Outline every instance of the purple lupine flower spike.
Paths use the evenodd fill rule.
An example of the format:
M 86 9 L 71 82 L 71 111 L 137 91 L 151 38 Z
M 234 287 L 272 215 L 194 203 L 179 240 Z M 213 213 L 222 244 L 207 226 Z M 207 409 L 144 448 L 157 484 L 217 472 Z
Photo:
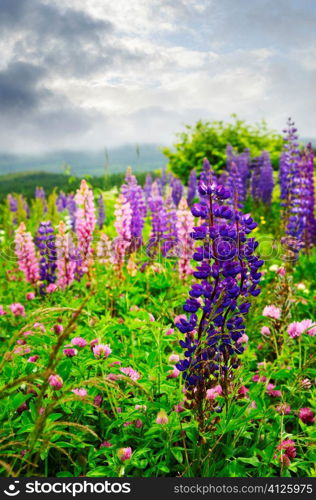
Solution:
M 149 174 L 147 174 L 145 181 L 144 188 L 143 188 L 146 201 L 147 203 L 151 192 L 151 189 L 153 181 L 152 176 Z
M 173 177 L 171 181 L 171 190 L 172 188 L 171 194 L 173 202 L 177 208 L 182 197 L 183 191 L 183 185 L 180 179 Z
M 194 401 L 193 407 L 198 409 L 199 424 L 203 418 L 203 407 L 208 389 L 220 386 L 225 398 L 229 392 L 234 370 L 239 366 L 239 356 L 244 350 L 240 340 L 245 333 L 244 317 L 249 311 L 251 304 L 249 298 L 257 296 L 260 292 L 259 284 L 261 275 L 259 269 L 264 263 L 254 253 L 259 243 L 254 239 L 247 237 L 257 225 L 249 214 L 242 214 L 236 206 L 232 206 L 230 190 L 223 186 L 214 184 L 210 173 L 207 182 L 203 171 L 197 188 L 203 201 L 192 206 L 192 215 L 201 218 L 201 224 L 193 229 L 191 236 L 198 244 L 192 257 L 198 264 L 193 274 L 199 282 L 193 284 L 183 308 L 187 316 L 179 320 L 176 325 L 185 338 L 179 342 L 184 351 L 184 358 L 176 366 L 183 374 L 187 390 L 188 399 Z
M 264 204 L 269 205 L 271 204 L 272 193 L 274 185 L 273 175 L 273 171 L 269 155 L 269 153 L 264 151 L 259 157 L 254 159 L 254 163 L 251 182 L 251 186 L 252 196 L 255 201 L 262 201 Z
M 244 183 L 245 175 L 240 166 L 244 166 L 244 161 L 240 162 L 238 155 L 235 155 L 232 147 L 229 144 L 226 149 L 227 159 L 227 169 L 228 173 L 227 182 L 227 186 L 230 190 L 232 194 L 232 199 L 235 200 L 236 199 L 240 208 L 243 206 L 245 199 L 246 195 L 246 191 Z
M 44 213 L 46 213 L 48 209 L 47 203 L 46 196 L 44 188 L 40 187 L 36 187 L 35 192 L 35 198 L 41 200 L 43 205 L 43 209 Z
M 190 174 L 188 183 L 187 198 L 187 202 L 189 206 L 191 206 L 196 195 L 197 185 L 197 180 L 196 171 L 193 169 Z
M 40 275 L 40 279 L 42 283 L 40 287 L 40 292 L 45 295 L 45 290 L 47 285 L 55 283 L 56 279 L 56 273 L 57 263 L 56 265 L 57 255 L 54 231 L 50 221 L 44 221 L 46 222 L 41 222 L 35 239 L 36 246 L 37 246 L 40 252 L 39 268 Z
M 160 191 L 159 186 L 157 181 L 153 181 L 152 187 L 148 203 L 151 214 L 151 231 L 149 243 L 147 249 L 148 254 L 152 257 L 158 253 L 160 244 L 163 239 L 166 232 L 166 210 L 163 198 Z
M 298 134 L 293 122 L 290 118 L 287 125 L 283 155 L 282 154 L 280 169 L 280 179 L 283 209 L 287 237 L 282 241 L 288 245 L 292 253 L 297 254 L 303 246 L 306 252 L 310 247 L 314 238 L 313 231 L 314 209 L 314 189 L 313 166 L 313 155 L 310 150 L 311 148 L 300 153 L 298 146 Z
M 103 226 L 106 218 L 105 207 L 104 199 L 102 194 L 100 194 L 100 195 L 97 202 L 98 203 L 98 207 L 97 214 L 98 212 L 97 222 L 99 229 L 102 229 Z
M 127 202 L 129 203 L 132 213 L 130 225 L 131 243 L 130 252 L 135 252 L 143 243 L 142 234 L 147 211 L 144 194 L 142 187 L 138 185 L 136 177 L 132 173 L 131 167 L 129 167 L 126 174 L 125 181 L 121 188 L 121 192 Z

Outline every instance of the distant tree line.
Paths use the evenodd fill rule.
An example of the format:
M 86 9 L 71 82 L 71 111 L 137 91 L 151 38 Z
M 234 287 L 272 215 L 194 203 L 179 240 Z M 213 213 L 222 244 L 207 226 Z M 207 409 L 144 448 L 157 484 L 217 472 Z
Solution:
M 26 199 L 33 199 L 36 186 L 43 187 L 47 195 L 51 194 L 54 190 L 68 193 L 74 191 L 79 187 L 81 178 L 67 175 L 43 172 L 24 172 L 4 175 L 0 176 L 0 199 L 2 200 L 10 193 L 22 194 Z M 85 175 L 86 180 L 95 187 L 104 190 L 108 190 L 114 187 L 122 184 L 125 177 L 125 173 L 108 174 L 102 177 Z M 147 173 L 134 173 L 140 184 L 144 184 Z

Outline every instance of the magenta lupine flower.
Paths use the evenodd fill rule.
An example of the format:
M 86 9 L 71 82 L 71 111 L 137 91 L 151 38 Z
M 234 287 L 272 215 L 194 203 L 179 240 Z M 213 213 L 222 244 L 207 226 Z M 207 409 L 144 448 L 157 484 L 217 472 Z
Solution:
M 111 354 L 112 350 L 109 345 L 102 344 L 98 344 L 93 347 L 93 353 L 96 359 L 106 359 Z
M 68 357 L 73 357 L 77 355 L 78 353 L 77 349 L 75 349 L 71 347 L 65 347 L 67 348 L 63 349 L 63 354 Z
M 160 410 L 157 415 L 156 419 L 156 423 L 162 425 L 166 425 L 168 422 L 168 417 L 165 411 L 166 410 Z
M 84 273 L 88 271 L 92 263 L 92 240 L 96 222 L 94 199 L 93 193 L 85 180 L 82 180 L 80 187 L 77 191 L 75 197 L 75 201 L 77 206 L 76 217 L 76 227 L 75 227 L 78 239 L 78 246 L 82 260 L 81 263 L 81 271 Z
M 281 310 L 277 307 L 273 305 L 269 305 L 264 308 L 262 314 L 263 316 L 268 317 L 274 319 L 280 319 L 281 315 Z
M 37 355 L 32 355 L 34 356 L 30 356 L 27 361 L 31 363 L 35 363 L 39 358 L 39 356 Z
M 138 372 L 131 367 L 124 367 L 120 368 L 120 370 L 123 374 L 131 378 L 133 381 L 137 381 L 141 376 Z
M 76 395 L 82 397 L 88 396 L 87 395 L 87 390 L 83 388 L 76 388 L 71 391 L 72 392 Z
M 26 299 L 29 300 L 34 300 L 35 298 L 35 293 L 33 292 L 28 292 L 26 295 Z
M 71 285 L 75 278 L 76 266 L 76 258 L 74 250 L 74 245 L 72 237 L 70 232 L 67 232 L 67 228 L 64 222 L 60 221 L 58 228 L 58 232 L 56 236 L 57 266 L 57 279 L 56 283 L 59 288 L 63 289 Z
M 18 259 L 18 266 L 20 270 L 24 273 L 25 280 L 34 286 L 38 282 L 40 277 L 39 272 L 39 264 L 37 259 L 35 249 L 35 245 L 32 236 L 30 232 L 26 232 L 26 225 L 22 222 L 16 232 L 15 237 L 15 253 Z
M 299 411 L 299 417 L 302 422 L 306 424 L 310 424 L 314 423 L 315 419 L 315 414 L 310 408 L 304 407 L 306 408 L 301 408 Z
M 131 233 L 132 209 L 130 204 L 122 194 L 118 198 L 115 207 L 115 220 L 114 225 L 118 235 L 113 242 L 113 264 L 120 276 L 124 261 L 126 256 L 129 250 L 131 243 L 132 236 Z
M 87 346 L 87 342 L 84 338 L 80 337 L 76 337 L 71 340 L 71 344 L 81 348 Z
M 126 461 L 130 459 L 132 455 L 132 448 L 130 447 L 126 447 L 124 448 L 120 448 L 117 452 L 118 457 L 122 462 Z
M 49 381 L 49 385 L 53 388 L 57 390 L 62 388 L 63 386 L 63 382 L 62 378 L 58 375 L 52 375 L 54 374 L 50 375 L 48 381 Z
M 15 316 L 25 316 L 25 310 L 24 306 L 20 303 L 12 303 L 9 307 L 11 311 L 14 315 Z
M 191 265 L 191 261 L 194 249 L 194 241 L 190 235 L 193 230 L 194 222 L 194 218 L 191 212 L 188 208 L 186 200 L 182 198 L 179 204 L 177 212 L 177 218 L 176 222 L 177 234 L 178 239 L 181 246 L 180 249 L 180 256 L 178 262 L 179 277 L 183 281 L 188 275 L 192 274 L 193 270 Z
M 101 264 L 107 264 L 112 263 L 112 248 L 111 241 L 107 235 L 108 234 L 102 233 L 101 232 L 100 239 L 97 244 L 97 256 Z
M 56 291 L 58 287 L 56 284 L 52 283 L 50 283 L 46 288 L 45 292 L 49 294 L 52 293 Z
M 287 403 L 282 403 L 276 407 L 276 411 L 281 414 L 283 415 L 287 415 L 291 413 L 292 410 L 290 405 L 286 404 Z

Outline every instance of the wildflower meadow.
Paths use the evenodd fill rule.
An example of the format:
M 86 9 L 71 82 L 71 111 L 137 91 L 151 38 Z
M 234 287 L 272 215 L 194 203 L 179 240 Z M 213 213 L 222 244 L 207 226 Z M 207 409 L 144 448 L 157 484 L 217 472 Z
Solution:
M 264 150 L 255 155 L 248 149 L 238 151 L 228 144 L 220 153 L 222 165 L 217 171 L 202 150 L 195 170 L 188 164 L 185 176 L 170 168 L 149 174 L 141 185 L 129 167 L 122 185 L 105 191 L 85 178 L 78 189 L 66 192 L 57 189 L 48 195 L 40 185 L 31 198 L 12 192 L 2 202 L 0 210 L 1 289 L 0 302 L 0 474 L 5 477 L 82 477 L 315 477 L 315 417 L 316 241 L 314 152 L 311 145 L 301 145 L 294 123 L 288 120 L 281 152 L 272 162 L 270 153 Z

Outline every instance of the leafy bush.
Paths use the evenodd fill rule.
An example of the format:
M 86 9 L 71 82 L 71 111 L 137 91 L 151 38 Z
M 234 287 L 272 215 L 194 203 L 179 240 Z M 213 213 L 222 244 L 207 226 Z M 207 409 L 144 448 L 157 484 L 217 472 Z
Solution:
M 171 170 L 182 179 L 186 181 L 192 168 L 201 169 L 202 159 L 206 156 L 209 160 L 213 168 L 216 172 L 220 172 L 226 163 L 226 147 L 228 143 L 240 152 L 247 148 L 250 150 L 251 156 L 258 156 L 262 150 L 267 150 L 270 154 L 273 166 L 277 168 L 279 156 L 282 146 L 282 137 L 278 134 L 268 128 L 264 120 L 255 125 L 249 125 L 245 121 L 238 119 L 236 115 L 232 115 L 233 121 L 226 123 L 222 121 L 217 121 L 207 122 L 199 120 L 194 126 L 186 125 L 185 131 L 178 134 L 179 142 L 174 144 L 174 150 L 164 147 L 163 152 L 169 160 L 168 165 Z

